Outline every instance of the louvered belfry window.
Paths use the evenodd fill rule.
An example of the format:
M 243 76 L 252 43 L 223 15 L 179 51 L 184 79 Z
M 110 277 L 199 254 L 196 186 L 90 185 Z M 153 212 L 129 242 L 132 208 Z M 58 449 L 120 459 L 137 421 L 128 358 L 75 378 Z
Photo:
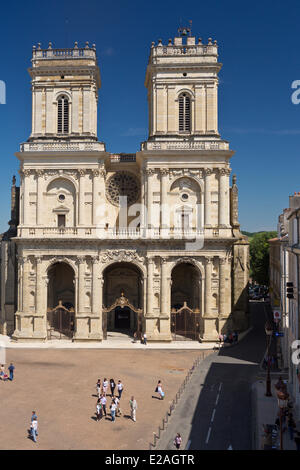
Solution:
M 69 102 L 67 97 L 65 96 L 61 96 L 58 100 L 58 133 L 62 133 L 66 134 L 69 133 Z
M 180 95 L 179 100 L 179 131 L 182 132 L 189 132 L 191 129 L 191 116 L 190 118 L 191 110 L 191 102 L 190 97 L 186 94 L 184 93 Z

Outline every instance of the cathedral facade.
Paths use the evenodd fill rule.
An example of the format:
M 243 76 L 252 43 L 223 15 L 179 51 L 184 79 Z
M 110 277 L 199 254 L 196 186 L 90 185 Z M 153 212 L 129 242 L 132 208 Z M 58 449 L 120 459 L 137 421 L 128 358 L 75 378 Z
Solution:
M 139 336 L 146 332 L 149 341 L 169 341 L 186 338 L 203 341 L 215 341 L 221 332 L 246 329 L 248 325 L 248 301 L 247 296 L 249 244 L 241 233 L 238 218 L 238 196 L 235 175 L 230 183 L 230 159 L 234 153 L 218 133 L 218 73 L 222 65 L 218 61 L 218 45 L 210 39 L 206 45 L 191 36 L 180 35 L 165 45 L 160 41 L 152 43 L 146 74 L 145 85 L 148 92 L 149 136 L 136 154 L 110 154 L 97 136 L 98 92 L 101 82 L 95 46 L 81 48 L 61 49 L 34 47 L 30 72 L 32 83 L 32 132 L 27 142 L 23 143 L 16 155 L 20 163 L 20 188 L 13 178 L 10 229 L 1 237 L 1 298 L 0 331 L 18 341 L 44 341 L 48 339 L 69 337 L 74 341 L 101 341 L 106 339 L 110 331 L 135 332 Z

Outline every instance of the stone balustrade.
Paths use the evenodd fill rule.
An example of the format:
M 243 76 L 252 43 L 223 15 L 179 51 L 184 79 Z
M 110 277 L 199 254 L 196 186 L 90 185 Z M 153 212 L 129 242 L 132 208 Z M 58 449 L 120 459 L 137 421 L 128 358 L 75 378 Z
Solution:
M 60 49 L 52 48 L 52 43 L 50 42 L 47 49 L 42 49 L 40 43 L 38 43 L 38 47 L 33 46 L 32 56 L 33 60 L 38 59 L 38 60 L 45 59 L 49 60 L 50 59 L 61 59 L 72 58 L 70 59 L 78 58 L 82 59 L 87 58 L 91 58 L 96 60 L 96 47 L 94 43 L 90 49 L 89 44 L 87 41 L 85 48 L 79 48 L 77 42 L 75 42 L 74 48 L 68 48 Z
M 229 150 L 229 143 L 225 141 L 198 141 L 200 142 L 195 141 L 189 142 L 190 141 L 183 142 L 185 141 L 166 141 L 156 142 L 146 141 L 141 144 L 141 150 L 196 150 L 194 151 L 203 150 Z
M 184 230 L 180 228 L 161 229 L 161 228 L 142 229 L 136 228 L 115 228 L 93 227 L 84 226 L 76 227 L 25 227 L 19 226 L 18 231 L 18 237 L 27 238 L 94 238 L 110 240 L 155 239 L 177 239 L 191 240 L 204 236 L 204 230 L 202 229 L 191 228 Z
M 20 144 L 20 152 L 45 152 L 49 151 L 53 152 L 53 151 L 57 152 L 76 151 L 105 151 L 105 147 L 104 143 L 100 142 L 92 142 L 87 141 L 83 142 L 43 142 L 45 143 L 39 142 L 28 142 Z

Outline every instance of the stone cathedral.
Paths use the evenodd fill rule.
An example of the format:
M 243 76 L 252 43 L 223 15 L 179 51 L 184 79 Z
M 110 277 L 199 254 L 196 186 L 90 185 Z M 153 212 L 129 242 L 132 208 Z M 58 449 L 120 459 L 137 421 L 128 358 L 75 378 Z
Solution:
M 248 327 L 248 300 L 247 296 L 249 243 L 241 233 L 238 218 L 238 193 L 235 174 L 230 181 L 230 160 L 234 152 L 218 133 L 218 74 L 222 65 L 218 60 L 218 43 L 209 39 L 207 45 L 181 30 L 178 36 L 164 45 L 161 40 L 151 45 L 145 80 L 148 98 L 149 135 L 136 154 L 110 154 L 97 135 L 98 93 L 101 81 L 95 45 L 75 46 L 71 49 L 55 49 L 50 42 L 48 48 L 33 47 L 30 73 L 32 89 L 32 133 L 16 154 L 20 165 L 20 187 L 14 176 L 11 191 L 11 218 L 8 231 L 1 236 L 1 295 L 0 332 L 18 341 L 46 341 L 50 339 L 69 338 L 73 341 L 105 341 L 111 332 L 147 334 L 148 341 L 170 341 L 188 339 L 199 341 L 215 341 L 221 332 L 242 331 Z

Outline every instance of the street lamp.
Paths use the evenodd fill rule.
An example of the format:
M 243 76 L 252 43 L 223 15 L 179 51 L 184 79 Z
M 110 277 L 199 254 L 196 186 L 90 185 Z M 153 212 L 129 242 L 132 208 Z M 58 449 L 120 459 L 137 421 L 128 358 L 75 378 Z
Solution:
M 284 411 L 287 407 L 288 403 L 288 399 L 289 395 L 283 391 L 281 390 L 277 392 L 278 401 L 278 405 L 280 410 L 280 450 L 283 450 L 283 440 L 282 423 L 283 413 Z
M 268 322 L 266 322 L 265 326 L 265 330 L 267 337 L 267 370 L 266 387 L 266 391 L 265 395 L 268 397 L 272 397 L 271 388 L 270 367 L 270 363 L 269 352 L 271 340 L 273 334 L 273 330 L 272 325 Z

